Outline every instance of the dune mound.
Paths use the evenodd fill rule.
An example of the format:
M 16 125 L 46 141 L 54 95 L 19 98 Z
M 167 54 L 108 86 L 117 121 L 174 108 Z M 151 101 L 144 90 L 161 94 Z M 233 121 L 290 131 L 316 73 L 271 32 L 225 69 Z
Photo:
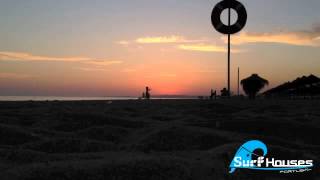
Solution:
M 0 160 L 3 162 L 25 163 L 27 163 L 42 162 L 50 160 L 46 153 L 39 152 L 30 150 L 20 149 L 0 149 Z
M 310 152 L 307 152 L 303 150 L 290 149 L 282 146 L 269 146 L 269 149 L 272 149 L 272 152 L 269 153 L 268 156 L 273 157 L 279 159 L 312 159 L 312 157 L 310 157 Z
M 320 141 L 315 138 L 320 130 L 320 128 L 306 124 L 300 124 L 296 122 L 283 120 L 284 121 L 280 121 L 265 119 L 267 120 L 261 120 L 258 122 L 254 120 L 229 121 L 223 122 L 221 126 L 223 130 L 226 130 L 236 132 L 246 133 L 260 135 L 265 135 L 275 137 L 282 137 L 289 140 L 294 141 L 299 141 L 308 144 L 315 144 L 319 145 Z M 302 128 L 305 131 L 301 131 Z
M 8 126 L 2 125 L 0 125 L 0 145 L 17 145 L 26 143 L 38 140 L 40 139 L 39 137 L 35 135 L 30 132 L 26 131 L 25 130 L 21 128 Z
M 145 127 L 146 124 L 144 122 L 125 119 L 121 118 L 111 117 L 105 115 L 90 113 L 74 113 L 70 114 L 67 114 L 58 121 L 62 121 L 56 124 L 58 125 L 54 125 L 53 129 L 59 131 L 63 131 L 68 132 L 87 129 L 89 127 L 104 126 L 109 125 L 118 127 L 129 128 L 140 128 Z
M 110 141 L 115 143 L 119 143 L 120 140 L 129 133 L 129 130 L 128 130 L 124 128 L 109 126 L 105 126 L 103 127 L 94 127 L 79 131 L 76 133 L 79 137 L 102 141 Z
M 172 160 L 161 158 L 162 159 L 148 158 L 144 158 L 142 159 L 134 159 L 122 161 L 109 162 L 97 161 L 87 161 L 72 163 L 58 163 L 48 166 L 40 165 L 31 167 L 19 168 L 10 171 L 4 178 L 8 177 L 12 180 L 26 179 L 31 180 L 43 179 L 50 180 L 88 180 L 86 179 L 95 180 L 104 180 L 108 179 L 127 180 L 181 180 L 192 179 L 191 174 L 187 168 L 188 164 L 180 160 L 170 159 Z
M 195 150 L 206 150 L 220 145 L 228 142 L 227 138 L 219 136 L 210 132 L 194 130 L 188 128 L 178 127 L 172 127 L 167 129 L 163 129 L 152 133 L 152 134 L 148 135 L 137 144 L 136 147 L 137 149 L 148 152 L 149 151 L 174 151 Z
M 75 139 L 51 139 L 49 140 L 45 140 L 33 143 L 26 144 L 22 147 L 24 148 L 42 152 L 51 153 L 78 153 L 95 152 L 99 152 L 116 149 L 115 148 L 115 147 L 112 143 L 108 143 L 96 141 L 89 140 Z

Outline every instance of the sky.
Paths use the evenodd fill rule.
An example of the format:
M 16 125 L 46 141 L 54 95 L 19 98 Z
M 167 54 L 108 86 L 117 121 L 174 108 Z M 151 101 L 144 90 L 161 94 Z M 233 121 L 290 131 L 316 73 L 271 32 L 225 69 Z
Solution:
M 152 88 L 152 94 L 161 94 L 208 95 L 211 89 L 219 90 L 226 86 L 227 72 L 226 36 L 219 33 L 213 29 L 210 18 L 212 9 L 220 0 L 75 0 L 0 0 L 0 95 L 7 95 L 16 96 L 20 95 L 73 96 L 140 96 L 146 85 Z M 294 79 L 300 76 L 312 74 L 320 76 L 320 19 L 320 0 L 241 0 L 248 12 L 248 21 L 246 27 L 239 33 L 231 36 L 232 47 L 231 64 L 231 79 L 232 91 L 236 92 L 237 82 L 237 68 L 240 67 L 240 78 L 242 79 L 256 73 L 270 82 L 269 88 Z M 237 17 L 234 12 L 232 22 Z M 221 18 L 225 21 L 225 12 Z

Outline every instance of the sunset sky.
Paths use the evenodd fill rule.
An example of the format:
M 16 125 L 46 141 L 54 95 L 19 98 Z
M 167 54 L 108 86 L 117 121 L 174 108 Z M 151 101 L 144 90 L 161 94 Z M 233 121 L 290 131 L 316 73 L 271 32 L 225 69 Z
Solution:
M 153 94 L 168 94 L 207 95 L 211 88 L 218 90 L 226 86 L 227 69 L 226 36 L 220 34 L 213 29 L 210 19 L 212 8 L 221 0 L 0 0 L 0 95 L 39 95 L 62 96 L 139 96 L 146 86 L 151 86 Z M 248 22 L 246 27 L 238 34 L 232 36 L 232 90 L 236 92 L 236 72 L 239 66 L 241 70 L 241 79 L 256 73 L 270 81 L 269 88 L 299 76 L 313 74 L 320 76 L 320 0 L 241 0 L 248 12 Z

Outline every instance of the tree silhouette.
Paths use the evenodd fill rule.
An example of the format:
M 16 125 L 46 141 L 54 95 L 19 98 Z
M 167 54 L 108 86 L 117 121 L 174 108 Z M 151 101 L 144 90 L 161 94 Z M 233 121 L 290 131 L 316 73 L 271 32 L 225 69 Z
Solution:
M 255 99 L 256 96 L 259 91 L 267 85 L 270 83 L 265 79 L 258 76 L 260 75 L 256 74 L 254 74 L 249 77 L 241 81 L 241 85 L 242 85 L 245 92 L 249 97 L 251 99 Z

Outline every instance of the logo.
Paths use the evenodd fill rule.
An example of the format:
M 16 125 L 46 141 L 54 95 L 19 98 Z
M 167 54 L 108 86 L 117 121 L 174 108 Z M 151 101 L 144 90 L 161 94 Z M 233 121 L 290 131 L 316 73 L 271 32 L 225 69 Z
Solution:
M 240 147 L 236 153 L 229 167 L 230 169 L 229 173 L 232 174 L 238 169 L 249 169 L 253 170 L 272 171 L 278 171 L 281 173 L 295 173 L 311 171 L 311 169 L 313 166 L 313 160 L 278 160 L 274 158 L 266 158 L 268 151 L 267 146 L 262 142 L 258 140 L 253 140 L 247 142 Z M 259 149 L 262 150 L 263 154 L 262 156 L 254 153 L 254 151 Z

